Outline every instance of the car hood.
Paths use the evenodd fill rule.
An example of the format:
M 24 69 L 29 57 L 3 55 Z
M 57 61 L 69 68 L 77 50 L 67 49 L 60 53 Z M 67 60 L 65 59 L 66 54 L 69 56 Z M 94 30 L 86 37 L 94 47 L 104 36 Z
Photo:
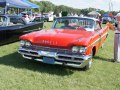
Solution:
M 85 31 L 75 30 L 59 29 L 51 29 L 49 30 L 43 30 L 36 32 L 31 33 L 21 36 L 20 39 L 24 39 L 29 41 L 33 43 L 32 44 L 44 46 L 53 47 L 58 47 L 69 48 L 74 45 L 80 45 L 85 46 L 89 43 L 88 42 L 93 34 L 92 33 L 92 32 Z

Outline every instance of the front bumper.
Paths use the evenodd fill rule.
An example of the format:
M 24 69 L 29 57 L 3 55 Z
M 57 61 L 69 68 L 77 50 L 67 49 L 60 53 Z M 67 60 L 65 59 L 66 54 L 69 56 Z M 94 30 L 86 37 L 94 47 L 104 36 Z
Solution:
M 82 68 L 86 66 L 86 64 L 87 66 L 90 60 L 91 60 L 91 56 L 78 55 L 74 55 L 62 54 L 58 54 L 55 52 L 42 51 L 36 50 L 32 50 L 24 48 L 23 49 L 22 47 L 18 49 L 18 53 L 20 53 L 23 57 L 24 58 L 29 59 L 33 59 L 37 61 L 43 62 L 43 57 L 55 58 L 54 59 L 54 64 L 62 65 L 69 66 L 77 68 Z

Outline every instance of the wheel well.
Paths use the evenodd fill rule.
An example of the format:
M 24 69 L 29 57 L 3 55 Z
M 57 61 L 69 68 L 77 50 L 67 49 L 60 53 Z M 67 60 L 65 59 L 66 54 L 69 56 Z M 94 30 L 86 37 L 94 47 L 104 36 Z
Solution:
M 96 52 L 96 47 L 94 46 L 92 50 L 93 52 L 93 56 L 95 56 Z

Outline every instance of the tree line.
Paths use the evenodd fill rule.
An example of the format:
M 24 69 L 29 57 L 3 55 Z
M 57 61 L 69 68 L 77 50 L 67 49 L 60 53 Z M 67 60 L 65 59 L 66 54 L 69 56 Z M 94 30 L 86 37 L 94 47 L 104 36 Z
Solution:
M 119 12 L 113 11 L 111 12 L 98 9 L 94 8 L 90 8 L 92 7 L 84 9 L 79 9 L 70 7 L 63 5 L 58 5 L 60 6 L 55 5 L 52 3 L 48 1 L 43 1 L 37 2 L 39 1 L 35 1 L 29 0 L 32 2 L 40 6 L 38 9 L 34 9 L 35 12 L 48 13 L 46 12 L 53 11 L 55 15 L 56 14 L 57 14 L 61 12 L 66 12 L 66 11 L 70 14 L 75 14 L 80 15 L 81 14 L 86 15 L 90 12 L 93 11 L 97 11 L 102 14 L 108 13 L 112 13 L 113 15 L 117 15 L 115 14 Z

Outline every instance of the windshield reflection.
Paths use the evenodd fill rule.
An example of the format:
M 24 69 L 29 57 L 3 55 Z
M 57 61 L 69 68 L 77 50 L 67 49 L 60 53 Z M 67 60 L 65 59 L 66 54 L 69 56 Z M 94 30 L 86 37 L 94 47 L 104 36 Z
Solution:
M 93 29 L 94 24 L 94 20 L 86 18 L 65 18 L 67 19 L 59 18 L 61 19 L 56 19 L 55 23 L 53 27 L 53 28 L 58 29 L 70 29 L 77 30 L 81 30 L 81 28 L 84 28 L 86 30 L 90 29 L 88 30 Z

